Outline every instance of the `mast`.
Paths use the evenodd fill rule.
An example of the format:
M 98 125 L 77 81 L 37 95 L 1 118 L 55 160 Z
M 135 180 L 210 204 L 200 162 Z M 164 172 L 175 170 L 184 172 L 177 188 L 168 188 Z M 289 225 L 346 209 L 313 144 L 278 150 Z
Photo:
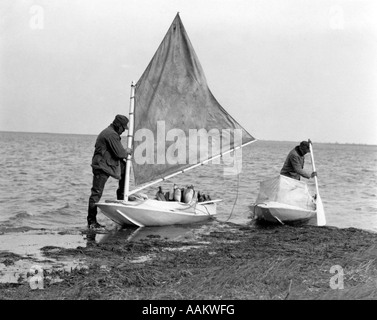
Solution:
M 136 82 L 132 81 L 131 86 L 130 100 L 129 115 L 129 126 L 127 140 L 127 147 L 131 149 L 132 149 L 133 138 L 134 132 L 134 111 L 135 89 L 135 83 Z M 127 157 L 126 163 L 125 180 L 125 187 L 124 200 L 128 201 L 129 191 L 130 172 L 131 164 L 131 159 L 132 155 L 130 153 Z

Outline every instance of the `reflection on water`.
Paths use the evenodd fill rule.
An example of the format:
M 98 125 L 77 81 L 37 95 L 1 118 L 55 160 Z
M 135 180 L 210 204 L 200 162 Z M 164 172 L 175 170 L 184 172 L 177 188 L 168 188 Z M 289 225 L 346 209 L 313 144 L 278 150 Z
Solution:
M 116 229 L 104 234 L 89 233 L 86 238 L 87 240 L 87 245 L 91 245 L 94 243 L 100 243 L 113 242 L 117 240 L 135 242 L 154 238 L 157 239 L 172 241 L 189 241 L 194 240 L 199 233 L 202 234 L 211 230 L 217 222 L 213 221 L 212 223 L 185 225 L 180 225 L 156 227 L 146 227 L 136 228 L 128 227 L 120 229 Z

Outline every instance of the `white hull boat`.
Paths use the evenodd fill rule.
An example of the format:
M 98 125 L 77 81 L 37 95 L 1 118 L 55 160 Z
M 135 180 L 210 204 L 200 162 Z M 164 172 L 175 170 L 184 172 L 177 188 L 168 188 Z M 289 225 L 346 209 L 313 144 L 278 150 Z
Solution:
M 299 207 L 272 201 L 264 203 L 262 203 L 254 206 L 254 215 L 257 220 L 263 220 L 267 222 L 284 224 L 285 223 L 307 223 L 312 219 L 316 217 L 316 211 L 312 210 L 304 209 Z
M 203 222 L 213 218 L 216 213 L 216 202 L 221 200 L 214 200 L 211 202 L 190 204 L 174 201 L 161 201 L 150 199 L 145 200 L 125 201 L 109 201 L 102 203 L 98 203 L 97 205 L 105 215 L 116 223 L 122 226 L 129 226 L 146 227 L 190 224 Z
M 290 224 L 306 223 L 317 216 L 316 207 L 316 202 L 310 193 L 307 185 L 305 182 L 297 180 L 281 175 L 279 176 L 260 182 L 260 189 L 258 197 L 253 207 L 254 218 L 257 220 L 273 223 Z

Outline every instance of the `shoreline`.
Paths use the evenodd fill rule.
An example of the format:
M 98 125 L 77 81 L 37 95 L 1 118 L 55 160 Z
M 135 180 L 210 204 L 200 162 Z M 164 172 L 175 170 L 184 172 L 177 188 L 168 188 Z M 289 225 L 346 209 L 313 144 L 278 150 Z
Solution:
M 20 269 L 21 277 L 13 283 L 0 283 L 0 299 L 23 300 L 35 299 L 62 300 L 92 299 L 109 300 L 117 299 L 128 300 L 223 300 L 300 300 L 329 299 L 377 299 L 377 233 L 353 228 L 340 229 L 335 227 L 297 226 L 285 226 L 238 225 L 231 223 L 213 221 L 207 224 L 191 226 L 173 226 L 164 228 L 122 229 L 99 234 L 78 229 L 64 232 L 51 232 L 46 230 L 0 235 L 2 239 L 13 236 L 13 248 L 17 242 L 15 238 L 24 236 L 23 241 L 30 237 L 29 246 L 26 250 L 0 251 L 0 264 L 3 276 L 6 269 Z M 35 273 L 39 265 L 45 273 Z

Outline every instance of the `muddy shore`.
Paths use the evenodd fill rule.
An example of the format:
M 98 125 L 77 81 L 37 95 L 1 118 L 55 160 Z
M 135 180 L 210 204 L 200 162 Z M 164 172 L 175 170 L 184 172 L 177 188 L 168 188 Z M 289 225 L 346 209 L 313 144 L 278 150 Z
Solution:
M 194 229 L 178 229 L 177 234 L 165 237 L 164 233 L 148 232 L 132 229 L 112 231 L 104 235 L 81 231 L 79 235 L 87 242 L 73 247 L 46 245 L 40 249 L 40 255 L 47 261 L 82 261 L 69 270 L 45 270 L 24 275 L 15 283 L 0 283 L 0 299 L 7 300 L 78 300 L 82 299 L 117 300 L 258 300 L 377 299 L 377 234 L 353 228 L 341 229 L 332 227 L 239 225 L 215 221 Z M 0 251 L 0 263 L 10 267 L 26 257 L 13 252 Z

